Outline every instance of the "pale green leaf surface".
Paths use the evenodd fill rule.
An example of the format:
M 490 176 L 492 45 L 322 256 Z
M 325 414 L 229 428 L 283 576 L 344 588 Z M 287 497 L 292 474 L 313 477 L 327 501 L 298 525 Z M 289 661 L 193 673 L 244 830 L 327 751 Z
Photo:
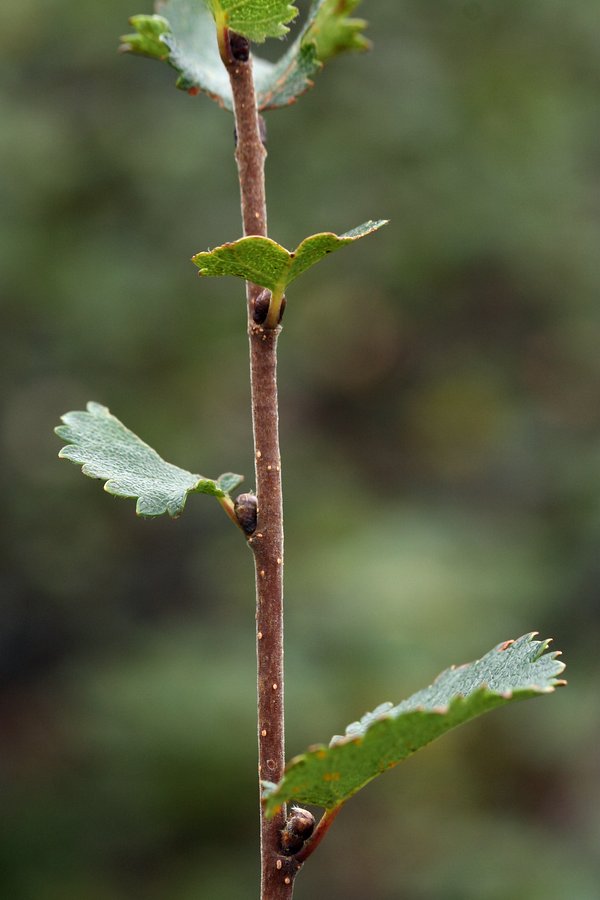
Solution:
M 272 62 L 253 55 L 255 87 L 257 96 L 257 103 L 260 111 L 285 107 L 289 105 L 313 85 L 312 77 L 322 68 L 322 63 L 317 59 L 315 43 L 307 40 L 304 29 L 278 61 Z
M 557 652 L 547 653 L 548 641 L 534 640 L 534 633 L 499 645 L 479 660 L 444 671 L 432 685 L 399 704 L 384 703 L 349 726 L 343 736 L 335 736 L 328 746 L 318 745 L 289 763 L 279 784 L 266 784 L 264 794 L 267 812 L 272 815 L 284 802 L 294 801 L 332 808 L 345 801 L 371 780 L 454 727 L 494 708 L 519 700 L 550 692 L 563 682 L 558 677 L 564 669 Z
M 216 481 L 217 486 L 221 496 L 229 494 L 241 485 L 243 481 L 243 476 L 233 473 L 222 473 Z
M 121 39 L 121 50 L 168 61 L 179 74 L 176 86 L 194 93 L 203 91 L 225 108 L 232 109 L 232 96 L 228 75 L 220 59 L 213 16 L 202 0 L 156 0 L 157 15 L 139 15 L 129 19 L 137 33 L 124 35 Z M 312 85 L 312 79 L 327 60 L 341 52 L 366 49 L 369 45 L 361 33 L 367 23 L 347 16 L 360 0 L 313 0 L 306 22 L 297 37 L 278 61 L 274 63 L 253 55 L 257 101 L 260 110 L 283 107 L 291 103 Z
M 110 494 L 121 497 L 137 499 L 136 511 L 138 515 L 150 517 L 167 513 L 176 518 L 183 510 L 189 492 L 207 493 L 221 499 L 241 482 L 243 477 L 226 472 L 215 481 L 187 471 L 164 461 L 154 450 L 128 429 L 102 405 L 90 401 L 86 411 L 69 412 L 61 418 L 64 424 L 55 429 L 57 435 L 69 443 L 60 450 L 59 456 L 81 465 L 83 474 L 106 481 L 104 488 Z
M 309 236 L 293 251 L 288 251 L 270 238 L 250 236 L 223 245 L 212 250 L 198 253 L 192 258 L 203 276 L 235 275 L 276 293 L 282 293 L 290 283 L 325 256 L 377 230 L 385 224 L 388 220 L 368 221 L 342 235 L 325 232 Z
M 220 57 L 215 26 L 212 15 L 201 0 L 162 0 L 156 4 L 158 12 L 168 18 L 170 30 L 162 39 L 169 51 L 169 61 L 179 74 L 176 87 L 190 91 L 203 91 L 227 109 L 232 110 L 232 93 L 228 75 Z

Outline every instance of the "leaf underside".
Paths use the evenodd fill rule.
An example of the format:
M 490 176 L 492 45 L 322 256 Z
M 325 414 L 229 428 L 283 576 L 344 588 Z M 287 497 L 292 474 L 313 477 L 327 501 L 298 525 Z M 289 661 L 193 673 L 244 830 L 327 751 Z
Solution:
M 549 641 L 534 640 L 533 632 L 513 641 L 500 644 L 478 661 L 445 670 L 428 688 L 418 692 L 398 705 L 384 703 L 349 726 L 343 736 L 335 736 L 328 746 L 318 745 L 290 761 L 279 784 L 266 784 L 263 795 L 267 812 L 271 816 L 287 801 L 313 804 L 330 809 L 344 802 L 370 781 L 452 728 L 483 713 L 511 702 L 551 692 L 565 682 L 557 678 L 565 668 L 555 652 L 546 652 Z
M 293 251 L 289 251 L 271 239 L 258 236 L 248 236 L 208 251 L 198 253 L 192 258 L 203 276 L 215 276 L 232 275 L 240 277 L 278 294 L 283 293 L 288 285 L 300 275 L 327 255 L 377 230 L 385 224 L 387 219 L 367 222 L 341 235 L 328 232 L 318 233 L 307 238 Z
M 139 516 L 152 517 L 167 513 L 174 518 L 180 515 L 190 492 L 207 493 L 221 499 L 241 483 L 243 477 L 227 472 L 215 480 L 191 473 L 163 460 L 158 453 L 122 424 L 106 407 L 89 401 L 86 411 L 71 411 L 62 417 L 63 424 L 55 429 L 57 435 L 69 443 L 60 450 L 59 456 L 81 465 L 85 475 L 107 481 L 103 488 L 110 494 L 121 497 L 137 499 L 136 511 Z
M 121 50 L 166 61 L 178 72 L 177 86 L 194 94 L 203 92 L 227 109 L 232 110 L 232 95 L 228 76 L 220 58 L 213 16 L 202 0 L 156 0 L 157 15 L 138 15 L 129 19 L 136 32 L 121 37 Z M 368 50 L 369 43 L 362 34 L 367 22 L 347 17 L 361 0 L 313 0 L 307 19 L 300 33 L 277 63 L 253 56 L 255 84 L 260 111 L 287 106 L 313 85 L 312 79 L 328 59 L 346 51 Z M 230 12 L 229 25 L 235 31 L 232 16 Z

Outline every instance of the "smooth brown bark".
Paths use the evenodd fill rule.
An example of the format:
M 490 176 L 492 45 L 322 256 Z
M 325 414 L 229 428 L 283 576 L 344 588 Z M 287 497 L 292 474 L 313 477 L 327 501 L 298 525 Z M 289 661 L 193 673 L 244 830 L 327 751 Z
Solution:
M 277 329 L 270 331 L 254 326 L 250 330 L 250 342 L 258 515 L 256 532 L 248 539 L 254 551 L 256 570 L 258 699 L 259 779 L 277 782 L 282 777 L 285 760 L 284 731 L 283 612 L 283 531 L 281 481 L 281 463 L 279 451 L 276 370 Z M 261 810 L 262 900 L 281 900 L 292 897 L 293 881 L 297 866 L 281 853 L 281 832 L 286 820 L 285 808 L 268 822 Z
M 255 285 L 247 284 L 252 408 L 258 510 L 256 531 L 247 539 L 254 553 L 256 576 L 256 617 L 259 781 L 278 781 L 283 773 L 285 758 L 284 735 L 283 595 L 283 522 L 281 464 L 279 444 L 277 382 L 277 341 L 280 327 L 269 328 L 256 324 L 253 318 L 254 302 L 262 290 Z M 237 143 L 236 154 L 240 185 L 244 235 L 267 235 L 267 223 L 264 178 L 265 149 L 261 137 L 259 116 L 256 105 L 251 59 L 233 59 L 233 51 L 239 56 L 239 48 L 223 40 L 222 57 L 229 74 L 233 93 Z M 281 852 L 281 832 L 286 820 L 285 807 L 271 820 L 266 819 L 261 804 L 261 900 L 291 900 L 295 875 L 300 865 Z

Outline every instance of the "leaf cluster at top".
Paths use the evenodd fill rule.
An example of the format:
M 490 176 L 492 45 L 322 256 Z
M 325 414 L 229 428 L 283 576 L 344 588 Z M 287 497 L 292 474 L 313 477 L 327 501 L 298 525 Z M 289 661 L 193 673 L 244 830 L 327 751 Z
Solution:
M 231 28 L 254 40 L 262 40 L 268 36 L 280 36 L 288 30 L 286 23 L 292 19 L 294 7 L 282 0 L 256 0 L 246 3 L 229 0 L 210 0 L 210 7 L 202 0 L 158 0 L 155 15 L 136 15 L 129 20 L 136 32 L 121 37 L 121 50 L 158 59 L 169 63 L 178 73 L 177 86 L 194 94 L 202 91 L 227 109 L 232 110 L 232 97 L 229 79 L 220 59 L 215 23 L 222 19 Z M 312 80 L 326 61 L 343 52 L 365 50 L 370 45 L 363 35 L 367 22 L 349 16 L 361 0 L 313 0 L 306 20 L 299 34 L 279 60 L 274 63 L 254 55 L 254 70 L 258 107 L 262 110 L 287 106 L 312 85 Z M 259 28 L 258 21 L 266 23 Z

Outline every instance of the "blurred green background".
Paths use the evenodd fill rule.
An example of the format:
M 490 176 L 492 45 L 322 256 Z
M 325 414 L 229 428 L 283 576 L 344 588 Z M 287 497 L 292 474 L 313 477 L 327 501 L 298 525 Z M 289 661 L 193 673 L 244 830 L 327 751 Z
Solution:
M 570 664 L 568 690 L 496 713 L 442 739 L 355 797 L 297 883 L 297 900 L 542 900 L 599 898 L 600 778 L 599 766 L 600 312 L 600 24 L 597 0 L 384 0 L 364 1 L 374 52 L 333 61 L 297 107 L 268 114 L 270 234 L 290 247 L 315 230 L 345 230 L 373 216 L 393 220 L 383 232 L 325 261 L 290 290 L 281 350 L 281 413 L 286 513 L 288 754 L 331 735 L 385 699 L 399 701 L 451 663 L 473 659 L 500 641 L 536 629 L 555 638 Z M 99 400 L 173 462 L 212 476 L 226 469 L 252 474 L 243 289 L 234 280 L 199 280 L 188 258 L 195 252 L 241 235 L 230 117 L 208 100 L 176 91 L 168 67 L 114 52 L 129 15 L 152 10 L 131 0 L 4 0 L 0 40 L 0 229 L 3 488 L 0 751 L 0 895 L 7 900 L 244 900 L 257 897 L 253 581 L 251 556 L 214 501 L 193 497 L 181 520 L 137 521 L 131 503 L 113 499 L 56 456 L 60 444 L 51 432 L 62 412 Z

